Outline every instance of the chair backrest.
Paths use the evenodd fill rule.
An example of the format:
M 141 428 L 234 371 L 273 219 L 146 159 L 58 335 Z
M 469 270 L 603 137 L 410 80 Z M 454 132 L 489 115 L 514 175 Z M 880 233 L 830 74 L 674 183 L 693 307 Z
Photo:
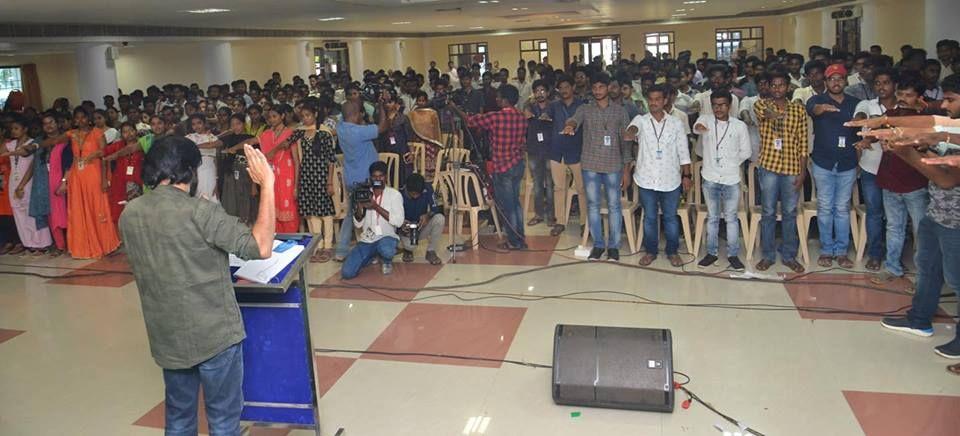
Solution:
M 412 154 L 412 161 L 415 172 L 420 174 L 426 176 L 426 146 L 424 143 L 416 142 L 409 142 L 408 145 Z
M 747 172 L 747 204 L 751 206 L 759 206 L 758 198 L 757 194 L 759 191 L 757 176 L 757 165 L 754 163 L 750 163 Z
M 379 153 L 377 157 L 388 165 L 387 181 L 389 186 L 395 189 L 399 189 L 400 183 L 400 155 L 396 153 Z
M 347 192 L 344 186 L 343 173 L 343 167 L 335 165 L 333 171 L 333 178 L 332 182 L 334 187 L 334 194 L 332 197 L 335 213 L 334 219 L 343 219 L 350 213 L 346 210 L 347 206 Z
M 454 161 L 458 161 L 462 163 L 467 163 L 469 160 L 470 151 L 463 148 L 446 148 L 441 150 L 437 156 L 437 163 L 436 172 L 437 174 L 450 168 L 450 163 Z
M 444 201 L 445 206 L 453 207 L 455 204 L 458 209 L 465 210 L 476 208 L 486 209 L 487 205 L 482 193 L 481 184 L 479 178 L 475 173 L 466 170 L 462 170 L 458 172 L 450 171 L 442 171 L 437 178 L 439 180 L 438 189 Z
M 441 133 L 440 138 L 441 138 L 440 142 L 447 148 L 463 148 L 463 141 L 462 137 L 460 133 Z
M 697 205 L 705 204 L 702 183 L 702 177 L 701 173 L 703 164 L 703 160 L 699 160 L 692 163 L 692 179 L 693 177 L 692 199 L 690 198 L 688 192 L 688 201 L 690 204 Z

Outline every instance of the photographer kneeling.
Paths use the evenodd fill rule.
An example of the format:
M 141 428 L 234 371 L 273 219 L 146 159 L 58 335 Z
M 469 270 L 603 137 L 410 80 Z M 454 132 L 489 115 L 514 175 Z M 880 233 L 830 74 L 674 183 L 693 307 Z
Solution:
M 445 221 L 444 217 L 440 212 L 434 198 L 434 191 L 430 185 L 426 184 L 422 174 L 412 174 L 406 179 L 403 200 L 405 220 L 401 229 L 403 253 L 402 261 L 407 262 L 412 262 L 414 258 L 413 251 L 420 237 L 423 236 L 430 240 L 426 254 L 426 260 L 432 265 L 438 265 L 442 263 L 437 253 L 437 244 L 441 237 Z
M 382 262 L 382 273 L 386 275 L 392 273 L 392 259 L 396 252 L 399 238 L 395 229 L 403 224 L 404 217 L 403 198 L 399 191 L 386 186 L 385 180 L 388 168 L 384 162 L 378 161 L 369 166 L 370 181 L 369 186 L 359 186 L 354 190 L 353 201 L 355 208 L 353 216 L 353 224 L 362 229 L 357 244 L 349 253 L 344 261 L 341 273 L 342 279 L 351 279 L 357 276 L 361 269 L 372 262 L 375 256 L 380 255 Z

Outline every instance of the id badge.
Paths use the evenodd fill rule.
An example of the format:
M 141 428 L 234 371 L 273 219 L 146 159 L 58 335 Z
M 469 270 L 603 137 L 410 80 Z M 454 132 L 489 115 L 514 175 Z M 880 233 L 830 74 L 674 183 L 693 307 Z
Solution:
M 235 180 L 239 180 L 239 174 L 240 174 L 239 170 L 234 170 L 233 172 L 234 178 Z
M 537 135 L 537 141 L 540 142 L 544 142 L 544 135 L 542 132 L 538 132 Z
M 774 141 L 774 146 L 775 150 L 780 151 L 783 149 L 783 142 L 782 138 L 776 138 Z
M 611 146 L 612 144 L 612 137 L 609 135 L 605 135 L 603 138 L 603 145 L 606 146 Z
M 845 148 L 846 146 L 846 138 L 845 136 L 842 136 L 838 137 L 838 147 L 841 148 Z
M 394 136 L 390 136 L 389 139 L 390 146 L 391 145 L 396 145 L 396 138 Z
M 46 166 L 46 168 L 48 172 L 49 174 L 49 172 L 51 168 L 51 167 L 50 163 L 47 163 Z
M 656 159 L 661 160 L 663 157 L 663 150 L 656 150 Z
M 132 166 L 127 166 L 126 169 L 126 175 L 128 176 L 132 176 L 134 173 L 134 167 Z
M 383 231 L 381 227 L 381 226 L 378 225 L 373 228 L 373 230 L 375 235 L 377 236 L 381 236 L 383 235 Z

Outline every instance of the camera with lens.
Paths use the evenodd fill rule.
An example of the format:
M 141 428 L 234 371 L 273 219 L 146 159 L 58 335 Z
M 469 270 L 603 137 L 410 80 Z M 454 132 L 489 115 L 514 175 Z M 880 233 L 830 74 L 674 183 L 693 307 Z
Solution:
M 379 83 L 374 82 L 370 82 L 365 84 L 362 88 L 361 92 L 361 96 L 363 100 L 373 103 L 379 101 L 382 92 L 383 86 Z
M 378 188 L 384 188 L 384 182 L 380 180 L 366 180 L 356 185 L 352 194 L 352 200 L 354 204 L 360 204 L 370 202 L 373 196 L 373 189 Z
M 409 244 L 413 246 L 418 244 L 421 230 L 418 223 L 404 223 L 400 229 L 400 233 L 405 236 L 409 238 Z

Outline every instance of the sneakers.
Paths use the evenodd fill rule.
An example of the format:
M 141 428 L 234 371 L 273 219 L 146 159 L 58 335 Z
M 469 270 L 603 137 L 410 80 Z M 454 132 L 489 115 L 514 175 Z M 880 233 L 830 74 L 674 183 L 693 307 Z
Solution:
M 929 337 L 933 335 L 934 331 L 932 327 L 923 329 L 912 327 L 908 319 L 902 317 L 896 318 L 888 317 L 881 320 L 881 325 L 885 328 L 912 334 L 922 337 Z
M 600 248 L 595 247 L 591 250 L 590 254 L 587 259 L 589 261 L 593 261 L 600 260 L 602 255 L 603 254 L 605 250 L 602 248 Z
M 950 359 L 960 359 L 960 340 L 954 340 L 949 343 L 935 347 L 934 349 L 935 353 L 945 358 Z
M 610 261 L 615 262 L 619 262 L 620 258 L 619 253 L 619 249 L 608 249 L 607 252 L 607 260 Z
M 736 256 L 732 256 L 727 258 L 730 265 L 729 268 L 736 271 L 745 271 L 745 266 L 740 259 Z
M 711 254 L 708 254 L 698 263 L 698 267 L 702 268 L 706 268 L 714 264 L 718 259 L 719 258 L 715 255 Z
M 386 262 L 381 264 L 381 270 L 383 275 L 389 275 L 392 273 L 393 269 L 392 262 L 390 263 L 386 263 Z

